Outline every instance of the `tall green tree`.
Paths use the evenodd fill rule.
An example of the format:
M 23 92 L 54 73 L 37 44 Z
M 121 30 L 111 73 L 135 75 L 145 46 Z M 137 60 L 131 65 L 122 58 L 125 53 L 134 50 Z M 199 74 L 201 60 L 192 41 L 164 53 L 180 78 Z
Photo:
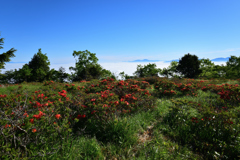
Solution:
M 212 78 L 215 76 L 213 75 L 217 73 L 215 72 L 214 71 L 214 65 L 215 67 L 214 63 L 212 63 L 208 58 L 206 59 L 201 59 L 200 62 L 200 68 L 202 71 L 201 75 L 200 73 L 199 75 L 199 79 L 200 77 L 205 78 Z
M 226 65 L 228 69 L 227 74 L 226 72 L 226 77 L 228 78 L 232 78 L 237 79 L 235 78 L 240 78 L 240 57 L 232 56 L 230 58 L 226 63 L 228 65 Z
M 178 63 L 177 61 L 172 61 L 169 67 L 168 68 L 168 73 L 169 73 L 171 77 L 178 77 L 179 76 L 176 67 L 177 69 Z
M 94 53 L 92 53 L 87 50 L 83 51 L 74 51 L 73 54 L 74 58 L 78 57 L 78 60 L 76 60 L 75 67 L 69 67 L 70 72 L 72 70 L 76 72 L 72 74 L 72 81 L 79 81 L 84 79 L 85 81 L 87 77 L 87 73 L 86 68 L 88 64 L 89 66 L 89 63 L 93 64 L 97 63 L 98 60 Z
M 199 61 L 197 56 L 196 55 L 192 55 L 188 53 L 189 54 L 187 54 L 179 60 L 179 63 L 176 69 L 179 73 L 183 74 L 185 78 L 194 78 L 198 77 L 198 75 L 202 72 L 200 68 L 200 61 Z
M 60 70 L 51 69 L 46 76 L 46 80 L 52 80 L 58 82 L 62 82 L 60 83 L 66 82 L 64 81 L 70 77 L 70 74 L 66 73 L 65 72 L 65 68 L 62 67 L 62 66 L 58 69 Z
M 48 71 L 45 77 L 46 82 L 47 81 L 51 81 L 50 80 L 59 82 L 58 73 L 59 75 L 58 71 L 53 68 L 54 69 L 49 70 L 49 73 Z
M 213 77 L 211 78 L 226 78 L 226 74 L 228 69 L 228 67 L 223 65 L 223 64 L 219 65 L 215 65 L 213 68 L 212 73 Z
M 102 69 L 100 77 L 97 79 L 101 80 L 105 79 L 109 77 L 110 78 L 112 78 L 116 80 L 118 78 L 114 75 L 115 74 L 110 71 L 111 70 Z
M 177 71 L 176 69 L 178 65 L 178 62 L 176 61 L 172 61 L 169 67 L 168 65 L 168 68 L 163 68 L 161 72 L 160 71 L 160 75 L 162 75 L 168 78 L 170 77 L 168 76 L 175 77 L 181 77 L 181 76 Z
M 168 69 L 167 68 L 163 68 L 160 74 L 161 75 L 165 77 L 169 78 L 169 76 L 170 74 Z
M 86 71 L 86 78 L 87 80 L 96 79 L 100 79 L 102 72 L 103 69 L 102 68 L 99 64 L 89 64 L 88 66 L 87 64 Z
M 26 63 L 22 68 L 17 71 L 16 70 L 16 75 L 15 77 L 16 83 L 21 83 L 25 81 L 25 82 L 29 82 L 29 81 L 31 77 L 31 73 L 32 69 L 30 68 L 29 67 Z
M 33 70 L 31 70 L 31 76 L 30 80 L 31 82 L 35 81 L 34 82 L 38 81 L 39 82 L 44 82 L 42 81 L 47 80 L 47 77 L 46 77 L 50 69 L 50 62 L 46 54 L 47 53 L 43 54 L 41 51 L 41 47 L 35 55 L 34 55 L 32 59 L 28 64 L 28 67 Z
M 5 69 L 4 64 L 5 66 L 5 62 L 9 62 L 11 57 L 15 57 L 14 52 L 18 51 L 13 48 L 11 48 L 11 49 L 6 52 L 5 52 L 1 54 L 0 55 L 0 69 L 4 69 Z M 3 49 L 2 45 L 4 44 L 4 38 L 1 38 L 0 41 L 0 49 Z M 1 74 L 1 70 L 0 71 Z
M 162 72 L 161 71 L 161 69 L 157 68 L 156 69 L 156 65 L 155 63 L 151 64 L 149 62 L 149 64 L 145 66 L 144 64 L 144 66 L 138 65 L 137 67 L 137 71 L 134 72 L 134 76 L 135 75 L 139 78 L 154 76 L 158 77 L 158 73 Z
M 77 57 L 78 57 L 78 61 L 77 59 L 76 62 L 75 67 L 69 67 L 70 72 L 71 70 L 75 71 L 71 76 L 72 81 L 78 81 L 85 80 L 93 78 L 99 78 L 103 69 L 102 68 L 98 63 L 97 65 L 98 59 L 95 53 L 91 53 L 90 51 L 87 50 L 83 51 L 74 51 L 73 54 L 74 58 Z
M 60 67 L 58 71 L 59 82 L 60 81 L 62 84 L 70 75 L 71 74 L 65 73 L 65 68 L 61 67 Z

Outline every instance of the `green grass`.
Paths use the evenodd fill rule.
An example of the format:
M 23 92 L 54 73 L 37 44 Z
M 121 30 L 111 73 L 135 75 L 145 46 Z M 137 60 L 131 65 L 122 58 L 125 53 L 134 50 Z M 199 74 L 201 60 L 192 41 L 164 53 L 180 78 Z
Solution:
M 21 85 L 23 90 L 28 90 L 29 92 L 33 92 L 37 90 L 42 86 L 44 85 L 41 83 L 34 83 L 34 85 L 32 84 L 23 84 Z M 12 93 L 13 90 L 19 88 L 19 85 L 12 85 L 8 86 L 4 85 L 1 87 L 0 88 L 0 94 L 8 94 Z
M 171 106 L 175 105 L 171 102 L 171 99 L 175 99 L 186 100 L 200 103 L 203 105 L 216 104 L 220 105 L 218 99 L 219 95 L 209 92 L 211 91 L 205 92 L 199 90 L 197 97 L 186 96 L 178 97 L 177 96 L 169 98 L 158 98 L 158 103 L 155 104 L 156 108 L 154 110 L 150 110 L 146 112 L 142 112 L 128 116 L 121 117 L 109 123 L 108 128 L 108 132 L 102 133 L 102 135 L 94 135 L 94 133 L 73 134 L 68 140 L 63 139 L 63 148 L 59 150 L 60 143 L 56 141 L 55 148 L 57 149 L 55 154 L 48 155 L 45 153 L 53 151 L 51 147 L 46 145 L 45 151 L 42 151 L 42 158 L 37 158 L 44 160 L 70 159 L 74 160 L 83 159 L 99 159 L 114 160 L 122 159 L 135 160 L 133 159 L 143 160 L 147 159 L 154 160 L 164 159 L 168 160 L 187 159 L 205 159 L 201 153 L 194 149 L 188 144 L 184 144 L 175 137 L 177 137 L 182 134 L 187 138 L 187 131 L 182 132 L 189 127 L 184 128 L 184 126 L 177 126 L 171 116 L 173 114 Z M 197 110 L 187 105 L 182 106 L 182 113 L 176 113 L 181 118 L 187 118 L 196 117 L 200 115 L 198 110 Z M 41 84 L 33 85 L 24 84 L 22 88 L 31 92 L 38 90 L 42 86 Z M 0 88 L 0 94 L 8 94 L 14 89 L 18 88 L 18 86 L 9 86 L 11 87 Z M 218 152 L 211 155 L 215 159 L 221 159 Z M 238 81 L 229 81 L 229 83 L 238 84 Z M 239 110 L 240 106 L 233 109 L 231 111 Z M 222 84 L 226 82 L 217 82 L 215 83 Z M 153 91 L 153 89 L 149 89 L 149 91 Z M 239 146 L 235 147 L 239 150 Z M 34 151 L 39 153 L 39 150 Z

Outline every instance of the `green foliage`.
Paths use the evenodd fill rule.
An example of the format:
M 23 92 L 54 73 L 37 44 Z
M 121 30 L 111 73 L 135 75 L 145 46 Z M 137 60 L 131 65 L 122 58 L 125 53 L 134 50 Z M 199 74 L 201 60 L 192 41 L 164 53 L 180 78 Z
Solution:
M 28 82 L 31 76 L 31 71 L 33 70 L 29 68 L 27 64 L 25 64 L 21 69 L 17 70 L 16 69 L 14 70 L 6 71 L 5 74 L 2 75 L 0 79 L 1 79 L 1 83 L 21 83 L 25 81 Z
M 108 77 L 115 79 L 116 79 L 116 76 L 112 73 L 111 72 L 111 71 L 104 69 L 103 69 L 101 73 L 101 75 L 99 79 L 100 80 L 106 79 Z
M 120 75 L 122 80 L 126 79 L 125 80 L 131 79 L 135 79 L 139 77 L 135 76 L 130 76 L 124 73 L 124 72 L 125 71 L 119 73 L 119 75 Z
M 232 78 L 236 79 L 234 78 L 240 78 L 240 57 L 232 56 L 231 57 L 226 63 L 228 68 L 228 72 L 226 73 L 226 77 L 229 78 L 234 79 Z
M 103 70 L 101 66 L 98 64 L 96 64 L 94 65 L 91 64 L 87 66 L 86 71 L 87 76 L 87 80 L 95 79 L 99 79 L 101 77 L 102 71 Z M 105 71 L 104 71 L 104 73 L 109 73 Z
M 199 61 L 197 56 L 196 55 L 192 55 L 188 53 L 189 54 L 187 54 L 179 60 L 179 63 L 177 67 L 176 68 L 177 71 L 181 73 L 186 77 L 184 78 L 194 78 L 198 76 L 201 72 L 200 67 L 200 61 Z
M 25 81 L 27 82 L 27 80 L 28 82 L 31 76 L 32 69 L 30 68 L 29 67 L 26 63 L 22 68 L 17 71 L 16 72 L 16 83 L 21 83 Z
M 48 72 L 47 77 L 48 80 L 52 80 L 54 81 L 63 83 L 65 79 L 69 78 L 70 76 L 70 74 L 66 73 L 65 72 L 65 68 L 61 67 L 60 67 L 58 71 L 54 69 L 52 69 Z
M 216 64 L 213 68 L 213 77 L 211 78 L 217 78 L 226 77 L 226 73 L 228 69 L 228 68 L 222 65 L 221 66 L 217 65 Z
M 133 74 L 135 75 L 139 78 L 147 77 L 152 76 L 157 76 L 158 78 L 158 73 L 161 72 L 161 69 L 157 69 L 156 66 L 156 64 L 150 64 L 149 62 L 149 64 L 145 66 L 145 64 L 143 67 L 140 65 L 137 66 L 137 71 Z
M 74 58 L 77 57 L 78 57 L 78 61 L 76 61 L 76 65 L 75 66 L 77 67 L 73 68 L 75 67 L 69 67 L 69 69 L 75 71 L 74 78 L 73 76 L 73 81 L 79 81 L 83 79 L 85 80 L 87 78 L 86 74 L 86 69 L 87 65 L 94 64 L 96 64 L 98 60 L 94 53 L 92 53 L 87 50 L 85 51 L 74 51 L 73 54 Z
M 97 81 L 93 81 L 81 87 L 74 84 L 69 84 L 63 85 L 59 83 L 49 82 L 45 82 L 40 88 L 36 88 L 30 92 L 27 88 L 23 89 L 25 85 L 19 86 L 17 91 L 13 90 L 9 95 L 6 91 L 1 92 L 7 96 L 1 95 L 0 99 L 2 106 L 0 120 L 2 137 L 0 135 L 0 142 L 1 146 L 0 159 L 105 159 L 215 159 L 239 159 L 239 117 L 240 113 L 239 104 L 239 86 L 234 84 L 230 85 L 226 84 L 221 87 L 212 84 L 221 84 L 226 81 L 215 80 L 209 81 L 187 79 L 173 79 L 174 81 L 163 78 L 159 78 L 147 77 L 140 81 L 130 80 L 117 82 L 112 79 Z M 149 94 L 146 89 L 150 87 L 145 81 L 155 81 L 154 86 L 154 91 L 165 96 L 155 100 L 155 94 Z M 13 87 L 17 89 L 17 84 L 5 88 Z M 25 153 L 24 144 L 28 150 Z M 23 91 L 27 91 L 28 95 L 26 96 Z M 33 83 L 27 87 L 34 87 Z M 34 118 L 33 125 L 30 119 Z M 41 110 L 44 114 L 40 113 L 40 105 Z M 173 95 L 176 90 L 177 95 Z
M 173 60 L 168 68 L 163 68 L 163 69 L 160 73 L 160 75 L 162 75 L 168 78 L 169 76 L 174 77 L 181 77 L 176 75 L 178 73 L 176 69 L 178 65 L 178 62 L 174 61 Z
M 1 83 L 12 83 L 10 84 L 15 83 L 15 79 L 16 73 L 15 75 L 16 71 L 16 68 L 14 72 L 14 70 L 6 71 L 5 72 L 2 76 L 1 74 Z
M 0 55 L 0 69 L 4 69 L 5 69 L 4 64 L 5 66 L 5 62 L 9 62 L 11 57 L 15 57 L 14 52 L 16 51 L 18 51 L 13 48 L 11 48 L 11 49 L 6 52 L 5 52 L 1 54 Z M 4 42 L 4 38 L 1 38 L 0 41 L 0 49 L 4 49 L 3 48 L 2 46 Z M 0 71 L 1 73 L 1 70 Z
M 201 77 L 205 77 L 205 78 L 207 77 L 212 78 L 214 73 L 214 63 L 213 63 L 208 59 L 201 59 L 200 62 L 200 68 L 202 71 L 202 73 L 198 76 Z
M 74 51 L 73 54 L 74 58 L 77 57 L 78 57 L 78 61 L 76 61 L 75 67 L 69 67 L 69 69 L 75 71 L 70 77 L 70 78 L 72 82 L 75 81 L 87 80 L 96 79 L 102 79 L 108 77 L 110 77 L 116 79 L 110 71 L 108 70 L 103 69 L 97 62 L 98 62 L 98 58 L 97 58 L 95 53 L 91 53 L 90 51 L 86 50 L 84 51 Z
M 45 55 L 47 54 L 42 54 L 41 49 L 42 48 L 40 48 L 37 54 L 35 54 L 31 61 L 30 61 L 28 65 L 31 70 L 32 68 L 31 73 L 31 77 L 29 81 L 34 81 L 34 82 L 38 81 L 39 82 L 44 82 L 42 81 L 47 80 L 46 77 L 50 69 L 49 64 L 50 66 L 50 63 L 47 56 Z

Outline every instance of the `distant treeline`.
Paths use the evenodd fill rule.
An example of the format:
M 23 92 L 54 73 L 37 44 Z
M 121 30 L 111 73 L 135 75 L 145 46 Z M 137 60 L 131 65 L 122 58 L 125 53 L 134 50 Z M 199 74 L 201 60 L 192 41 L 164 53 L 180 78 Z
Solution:
M 50 62 L 48 58 L 46 53 L 44 54 L 42 53 L 40 48 L 30 61 L 17 71 L 17 69 L 13 70 L 7 71 L 2 75 L 0 70 L 0 83 L 3 84 L 9 83 L 13 84 L 25 82 L 40 82 L 54 80 L 52 81 L 63 82 L 67 81 L 69 82 L 73 82 L 85 80 L 89 81 L 93 79 L 101 80 L 110 77 L 116 79 L 119 77 L 108 70 L 102 68 L 102 66 L 97 63 L 98 59 L 95 54 L 87 50 L 83 51 L 73 51 L 73 56 L 78 59 L 74 67 L 68 67 L 72 74 L 65 73 L 65 68 L 61 67 L 57 70 L 53 69 L 50 70 Z M 233 56 L 226 62 L 226 66 L 221 65 L 215 65 L 208 59 L 204 59 L 198 60 L 198 57 L 196 55 L 192 55 L 188 53 L 183 56 L 179 61 L 180 62 L 173 61 L 168 68 L 156 68 L 156 64 L 149 64 L 145 66 L 138 65 L 137 69 L 134 73 L 134 76 L 130 76 L 122 72 L 118 74 L 123 79 L 128 79 L 150 77 L 155 77 L 163 76 L 169 78 L 173 77 L 180 78 L 203 78 L 207 79 L 216 78 L 237 79 L 240 78 L 240 57 Z M 10 62 L 10 58 L 15 57 L 14 53 L 18 50 L 11 48 L 10 50 L 4 53 L 0 54 L 0 69 L 6 69 L 4 68 L 5 62 Z M 4 42 L 4 38 L 0 38 L 0 50 Z

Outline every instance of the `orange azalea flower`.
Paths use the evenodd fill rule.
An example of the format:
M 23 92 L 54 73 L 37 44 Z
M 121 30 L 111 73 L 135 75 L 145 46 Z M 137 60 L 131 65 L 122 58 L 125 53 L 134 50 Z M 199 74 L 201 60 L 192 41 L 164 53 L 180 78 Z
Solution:
M 39 116 L 42 116 L 46 114 L 40 111 L 39 112 Z
M 39 115 L 34 115 L 33 117 L 37 119 L 40 119 L 42 117 Z
M 34 128 L 33 130 L 32 128 L 32 132 L 36 133 L 34 132 L 38 131 Z
M 47 102 L 52 104 L 54 102 L 52 102 L 48 100 L 49 101 Z
M 26 113 L 24 113 L 24 117 L 26 115 L 28 117 L 30 116 Z
M 55 116 L 58 120 L 59 119 L 61 115 L 60 114 L 56 114 Z
M 64 90 L 60 91 L 63 93 L 68 93 Z
M 34 122 L 34 119 L 30 119 L 30 121 L 33 125 Z
M 7 124 L 6 123 L 5 128 L 10 127 L 12 126 Z

